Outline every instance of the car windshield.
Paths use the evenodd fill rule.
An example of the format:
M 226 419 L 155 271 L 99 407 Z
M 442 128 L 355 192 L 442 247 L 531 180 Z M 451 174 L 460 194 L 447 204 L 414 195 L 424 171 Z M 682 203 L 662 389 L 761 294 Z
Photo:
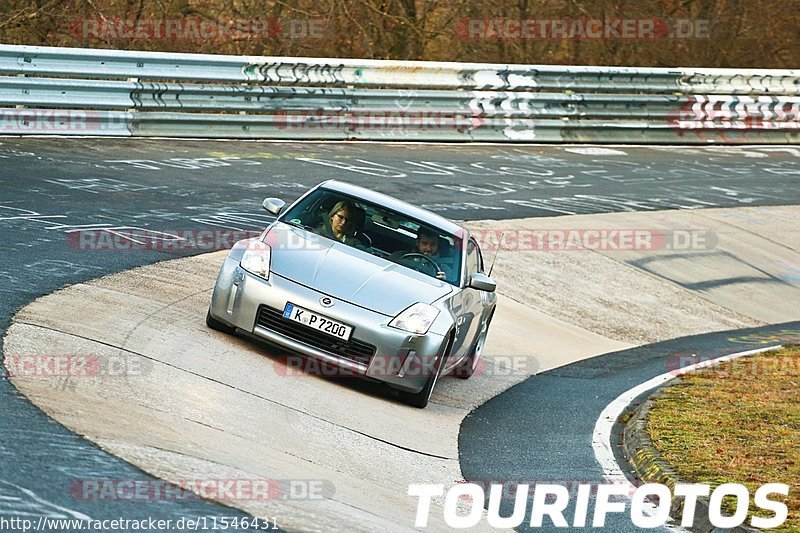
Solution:
M 335 192 L 320 188 L 311 193 L 279 217 L 282 222 L 302 226 L 307 230 L 420 272 L 458 286 L 460 281 L 460 262 L 461 239 L 457 236 L 424 224 L 398 212 Z

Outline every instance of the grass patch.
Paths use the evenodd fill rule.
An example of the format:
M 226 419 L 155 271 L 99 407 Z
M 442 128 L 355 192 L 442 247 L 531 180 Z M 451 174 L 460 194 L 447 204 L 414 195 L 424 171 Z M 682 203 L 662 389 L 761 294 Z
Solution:
M 788 507 L 788 519 L 778 531 L 800 531 L 800 405 L 800 345 L 792 345 L 778 351 L 741 358 L 686 374 L 676 383 L 666 388 L 654 400 L 646 426 L 654 445 L 683 481 L 710 484 L 712 488 L 727 482 L 744 484 L 750 492 L 752 501 L 756 489 L 766 483 L 785 483 L 789 485 L 789 496 L 784 501 Z M 773 515 L 751 504 L 750 514 L 769 517 Z M 732 502 L 725 502 L 728 506 L 727 513 L 733 513 Z

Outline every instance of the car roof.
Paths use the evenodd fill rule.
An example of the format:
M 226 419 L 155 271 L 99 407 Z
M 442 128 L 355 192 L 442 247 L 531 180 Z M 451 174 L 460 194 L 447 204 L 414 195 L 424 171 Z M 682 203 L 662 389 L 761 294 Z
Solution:
M 349 196 L 382 206 L 409 216 L 411 218 L 429 225 L 444 232 L 463 236 L 467 233 L 465 228 L 446 218 L 416 206 L 381 193 L 355 185 L 336 180 L 330 180 L 320 183 L 319 187 L 328 190 L 345 194 Z

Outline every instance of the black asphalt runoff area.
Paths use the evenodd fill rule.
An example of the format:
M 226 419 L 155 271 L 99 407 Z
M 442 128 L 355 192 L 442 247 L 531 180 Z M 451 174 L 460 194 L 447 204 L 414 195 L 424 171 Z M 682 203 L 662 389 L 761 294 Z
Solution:
M 159 235 L 206 229 L 258 231 L 271 220 L 259 206 L 263 197 L 276 196 L 291 201 L 319 181 L 334 178 L 359 184 L 427 208 L 454 220 L 499 219 L 605 212 L 799 204 L 800 149 L 791 147 L 620 147 L 257 142 L 100 139 L 0 138 L 0 333 L 4 333 L 16 311 L 34 299 L 65 286 L 167 259 L 211 250 L 194 248 L 126 252 L 82 249 L 70 235 L 87 228 L 125 238 L 157 239 Z M 487 403 L 467 419 L 461 433 L 462 467 L 470 479 L 510 479 L 543 477 L 545 471 L 565 480 L 594 469 L 590 441 L 578 439 L 573 428 L 582 427 L 620 391 L 657 372 L 671 346 L 641 348 L 641 365 L 624 364 L 618 355 L 597 358 L 537 376 Z M 92 479 L 153 480 L 147 474 L 108 454 L 48 418 L 13 388 L 4 374 L 0 376 L 0 518 L 28 516 L 173 519 L 207 516 L 246 516 L 238 511 L 202 501 L 172 500 L 136 501 L 86 501 L 69 491 L 77 483 Z M 70 386 L 67 380 L 53 386 Z
M 533 376 L 488 401 L 465 418 L 460 429 L 459 444 L 460 463 L 465 479 L 486 486 L 490 483 L 524 483 L 529 485 L 554 483 L 571 487 L 573 499 L 563 515 L 570 524 L 574 513 L 574 492 L 578 484 L 604 484 L 602 469 L 595 459 L 592 441 L 595 425 L 603 409 L 621 394 L 654 377 L 675 371 L 690 364 L 736 353 L 788 343 L 800 343 L 800 321 L 774 325 L 683 337 L 594 357 Z M 607 515 L 605 530 L 620 531 L 638 531 L 625 513 Z M 626 465 L 621 452 L 622 424 L 616 424 L 611 434 L 619 465 Z M 520 531 L 558 529 L 546 518 L 542 528 L 521 527 Z M 514 502 L 508 498 L 501 507 L 502 516 L 510 516 Z M 645 392 L 630 405 L 632 410 L 650 395 Z M 587 525 L 592 523 L 593 501 L 589 506 Z M 523 523 L 530 522 L 530 507 Z

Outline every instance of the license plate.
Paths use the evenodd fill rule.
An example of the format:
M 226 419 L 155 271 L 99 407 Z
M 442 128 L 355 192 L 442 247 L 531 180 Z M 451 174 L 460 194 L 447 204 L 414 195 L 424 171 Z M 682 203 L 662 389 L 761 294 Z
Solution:
M 347 341 L 350 337 L 353 329 L 352 327 L 306 309 L 295 305 L 291 303 L 287 303 L 283 313 L 283 318 L 300 323 L 336 338 Z

